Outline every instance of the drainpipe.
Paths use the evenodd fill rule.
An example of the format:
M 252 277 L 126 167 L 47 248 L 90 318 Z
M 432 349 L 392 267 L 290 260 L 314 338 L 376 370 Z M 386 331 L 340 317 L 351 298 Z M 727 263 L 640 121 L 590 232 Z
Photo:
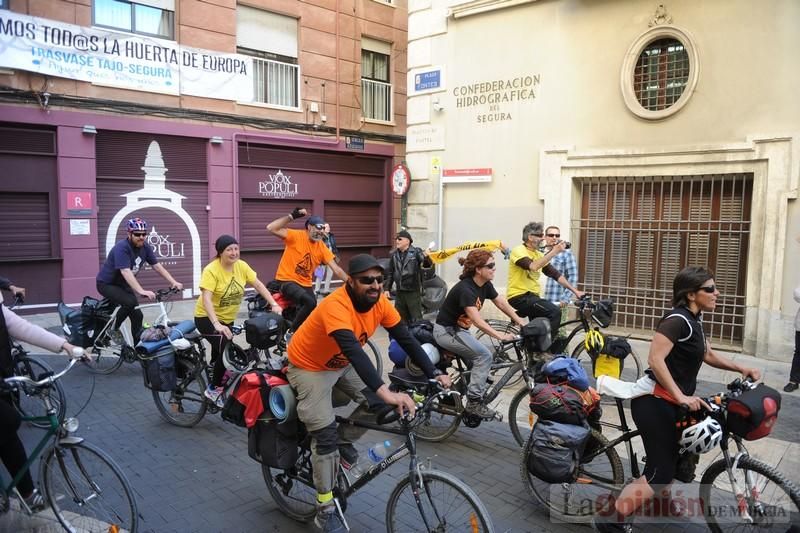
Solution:
M 439 179 L 439 186 L 438 209 L 438 228 L 437 243 L 438 249 L 443 250 L 445 247 L 443 241 L 443 196 L 445 188 L 441 169 L 440 168 Z M 436 264 L 437 275 L 441 275 L 442 264 Z
M 339 87 L 340 77 L 339 73 L 340 65 L 340 0 L 336 0 L 336 5 L 335 36 L 336 36 L 335 59 L 336 60 L 335 67 L 335 109 L 336 131 L 336 145 L 338 146 L 340 138 L 340 94 Z

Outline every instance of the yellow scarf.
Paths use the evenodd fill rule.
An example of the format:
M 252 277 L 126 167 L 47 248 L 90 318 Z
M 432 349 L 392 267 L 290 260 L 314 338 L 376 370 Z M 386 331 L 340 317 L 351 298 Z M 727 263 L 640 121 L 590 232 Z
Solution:
M 494 240 L 490 241 L 472 241 L 466 242 L 456 247 L 449 248 L 436 251 L 429 251 L 428 256 L 434 264 L 439 264 L 450 258 L 459 252 L 479 249 L 483 249 L 491 251 L 501 250 L 505 253 L 506 248 L 500 240 Z

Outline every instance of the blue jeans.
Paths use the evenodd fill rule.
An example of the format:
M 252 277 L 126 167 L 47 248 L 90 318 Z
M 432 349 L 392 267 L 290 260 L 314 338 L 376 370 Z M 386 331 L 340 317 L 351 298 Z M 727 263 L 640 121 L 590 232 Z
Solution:
M 436 342 L 440 347 L 457 355 L 472 364 L 470 381 L 467 392 L 468 400 L 481 400 L 488 386 L 487 381 L 490 371 L 493 358 L 492 354 L 487 347 L 480 342 L 466 330 L 456 327 L 445 327 L 435 323 L 433 330 L 433 335 Z

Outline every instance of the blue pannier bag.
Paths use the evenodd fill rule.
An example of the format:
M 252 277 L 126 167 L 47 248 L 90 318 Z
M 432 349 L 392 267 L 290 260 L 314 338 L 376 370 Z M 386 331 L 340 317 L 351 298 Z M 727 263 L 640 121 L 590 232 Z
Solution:
M 541 371 L 548 379 L 548 381 L 557 383 L 566 381 L 569 385 L 581 391 L 585 391 L 589 388 L 588 376 L 578 360 L 564 356 L 559 356 L 544 365 Z
M 150 389 L 155 391 L 168 392 L 174 390 L 177 384 L 177 377 L 175 365 L 175 355 L 171 346 L 158 351 L 154 356 L 143 361 L 145 386 Z

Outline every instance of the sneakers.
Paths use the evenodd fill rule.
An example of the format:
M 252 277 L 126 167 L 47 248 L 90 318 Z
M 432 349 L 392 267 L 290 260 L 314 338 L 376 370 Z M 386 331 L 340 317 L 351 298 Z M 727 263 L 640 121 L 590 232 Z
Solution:
M 614 519 L 616 514 L 612 512 L 612 516 L 605 516 L 595 515 L 592 519 L 591 525 L 594 530 L 600 533 L 631 533 L 633 530 L 630 524 L 623 522 L 616 522 Z
M 798 383 L 792 382 L 791 381 L 783 388 L 784 392 L 790 393 L 796 391 L 799 387 Z
M 217 407 L 222 408 L 224 405 L 224 399 L 222 396 L 224 389 L 221 387 L 214 387 L 209 385 L 207 389 L 205 390 L 204 395 L 207 399 L 211 400 Z
M 467 403 L 465 407 L 465 412 L 485 419 L 491 419 L 497 416 L 497 412 L 491 409 L 482 403 L 478 400 L 472 399 L 468 399 Z
M 359 456 L 358 452 L 352 443 L 347 443 L 338 445 L 338 449 L 340 456 L 340 462 L 343 468 L 350 470 L 358 461 Z
M 34 489 L 32 493 L 27 497 L 23 498 L 26 506 L 29 508 L 32 513 L 35 513 L 43 510 L 46 506 L 45 500 L 38 490 L 39 489 Z
M 318 507 L 314 520 L 314 525 L 316 526 L 317 530 L 323 533 L 345 533 L 346 529 L 338 512 L 335 505 L 327 505 Z

